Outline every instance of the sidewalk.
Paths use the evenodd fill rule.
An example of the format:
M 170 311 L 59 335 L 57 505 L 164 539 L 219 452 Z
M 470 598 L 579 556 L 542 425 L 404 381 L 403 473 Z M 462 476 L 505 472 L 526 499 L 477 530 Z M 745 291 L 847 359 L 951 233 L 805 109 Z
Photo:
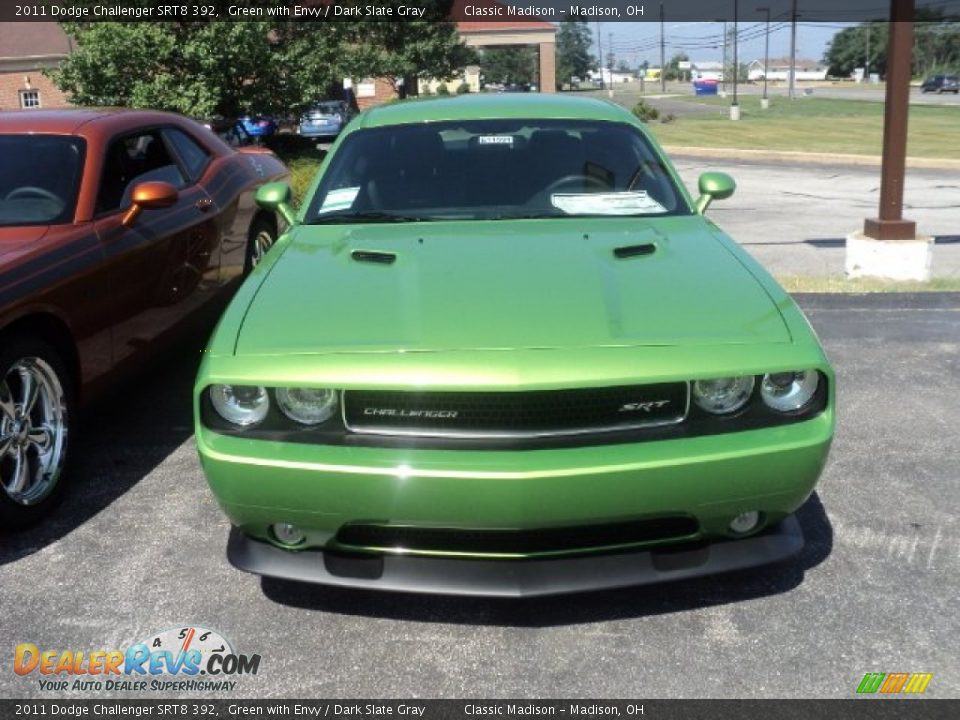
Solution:
M 750 252 L 776 276 L 842 277 L 844 273 L 845 239 L 848 233 L 861 229 L 865 218 L 878 214 L 880 177 L 879 168 L 834 162 L 830 165 L 760 158 L 744 161 L 740 150 L 737 159 L 721 156 L 695 156 L 668 151 L 691 194 L 697 196 L 697 180 L 702 171 L 713 170 L 728 172 L 739 185 L 732 198 L 712 204 L 707 215 Z M 960 175 L 956 170 L 912 168 L 908 171 L 905 182 L 905 217 L 915 221 L 919 233 L 936 237 L 932 275 L 939 278 L 960 278 Z
M 777 151 L 711 147 L 695 147 L 666 145 L 662 148 L 672 158 L 722 159 L 727 160 L 800 165 L 859 166 L 881 168 L 881 156 L 793 151 Z M 909 157 L 905 160 L 908 169 L 951 170 L 960 171 L 960 159 Z

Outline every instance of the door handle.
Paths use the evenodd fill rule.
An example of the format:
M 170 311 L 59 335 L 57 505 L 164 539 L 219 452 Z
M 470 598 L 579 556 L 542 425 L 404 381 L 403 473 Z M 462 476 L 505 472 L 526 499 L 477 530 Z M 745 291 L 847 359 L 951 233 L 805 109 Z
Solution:
M 212 205 L 212 201 L 208 198 L 202 198 L 195 203 L 195 207 L 202 212 L 207 212 L 211 209 Z

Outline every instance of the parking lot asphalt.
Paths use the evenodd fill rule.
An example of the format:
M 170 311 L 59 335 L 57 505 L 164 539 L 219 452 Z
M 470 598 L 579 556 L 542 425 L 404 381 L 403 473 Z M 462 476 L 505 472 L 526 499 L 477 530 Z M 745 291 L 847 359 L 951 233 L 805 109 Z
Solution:
M 846 234 L 862 230 L 865 217 L 877 217 L 879 206 L 880 168 L 848 165 L 804 165 L 785 162 L 755 162 L 683 156 L 672 159 L 688 190 L 696 197 L 698 176 L 711 169 L 729 173 L 737 183 L 737 190 L 731 198 L 711 204 L 707 215 L 776 275 L 844 276 Z M 916 221 L 918 234 L 934 237 L 933 277 L 960 277 L 960 180 L 956 170 L 909 169 L 904 184 L 904 217 Z
M 42 648 L 90 650 L 123 648 L 165 629 L 192 624 L 219 630 L 239 652 L 263 656 L 259 674 L 241 678 L 229 697 L 616 697 L 632 699 L 678 697 L 851 697 L 865 672 L 933 672 L 926 696 L 960 697 L 957 597 L 960 592 L 960 448 L 956 435 L 960 414 L 960 294 L 799 297 L 837 369 L 839 422 L 834 448 L 818 490 L 798 514 L 808 542 L 798 559 L 779 565 L 730 575 L 649 587 L 528 601 L 430 597 L 330 589 L 258 578 L 232 569 L 223 557 L 228 525 L 208 490 L 192 443 L 190 392 L 201 343 L 182 344 L 156 367 L 83 415 L 72 488 L 49 523 L 21 535 L 0 537 L 0 698 L 141 696 L 140 694 L 41 691 L 36 675 L 18 678 L 12 671 L 14 644 L 30 642 Z M 189 697 L 219 697 L 189 691 Z

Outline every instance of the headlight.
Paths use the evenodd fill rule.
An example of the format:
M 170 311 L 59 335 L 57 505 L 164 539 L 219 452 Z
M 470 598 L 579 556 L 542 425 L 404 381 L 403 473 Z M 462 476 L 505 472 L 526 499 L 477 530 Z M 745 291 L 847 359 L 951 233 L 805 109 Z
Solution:
M 819 387 L 819 373 L 814 370 L 768 374 L 764 376 L 761 385 L 761 395 L 765 404 L 772 409 L 781 412 L 789 412 L 798 410 L 805 406 L 813 397 Z
M 260 423 L 266 416 L 269 409 L 269 398 L 265 387 L 215 384 L 211 386 L 209 391 L 211 403 L 218 414 L 230 423 L 243 427 L 249 427 Z
M 732 413 L 742 408 L 750 399 L 754 386 L 754 376 L 742 376 L 696 381 L 693 386 L 693 399 L 699 407 L 708 412 L 719 415 Z
M 338 405 L 337 391 L 331 389 L 311 388 L 277 388 L 276 393 L 277 402 L 281 410 L 287 417 L 296 422 L 305 425 L 315 425 L 325 422 L 336 412 Z

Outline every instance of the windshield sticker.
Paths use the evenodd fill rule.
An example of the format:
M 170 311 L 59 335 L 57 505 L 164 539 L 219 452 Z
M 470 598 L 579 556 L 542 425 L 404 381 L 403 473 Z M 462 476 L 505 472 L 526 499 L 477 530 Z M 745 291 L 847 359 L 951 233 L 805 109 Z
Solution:
M 483 135 L 478 137 L 477 142 L 481 145 L 514 145 L 514 137 L 511 135 Z
M 550 199 L 553 206 L 568 214 L 574 215 L 579 214 L 631 215 L 640 214 L 657 214 L 667 212 L 666 208 L 643 191 L 592 193 L 575 193 L 553 194 Z
M 323 213 L 349 209 L 352 205 L 361 188 L 358 186 L 332 190 L 328 192 L 324 201 L 318 212 Z

